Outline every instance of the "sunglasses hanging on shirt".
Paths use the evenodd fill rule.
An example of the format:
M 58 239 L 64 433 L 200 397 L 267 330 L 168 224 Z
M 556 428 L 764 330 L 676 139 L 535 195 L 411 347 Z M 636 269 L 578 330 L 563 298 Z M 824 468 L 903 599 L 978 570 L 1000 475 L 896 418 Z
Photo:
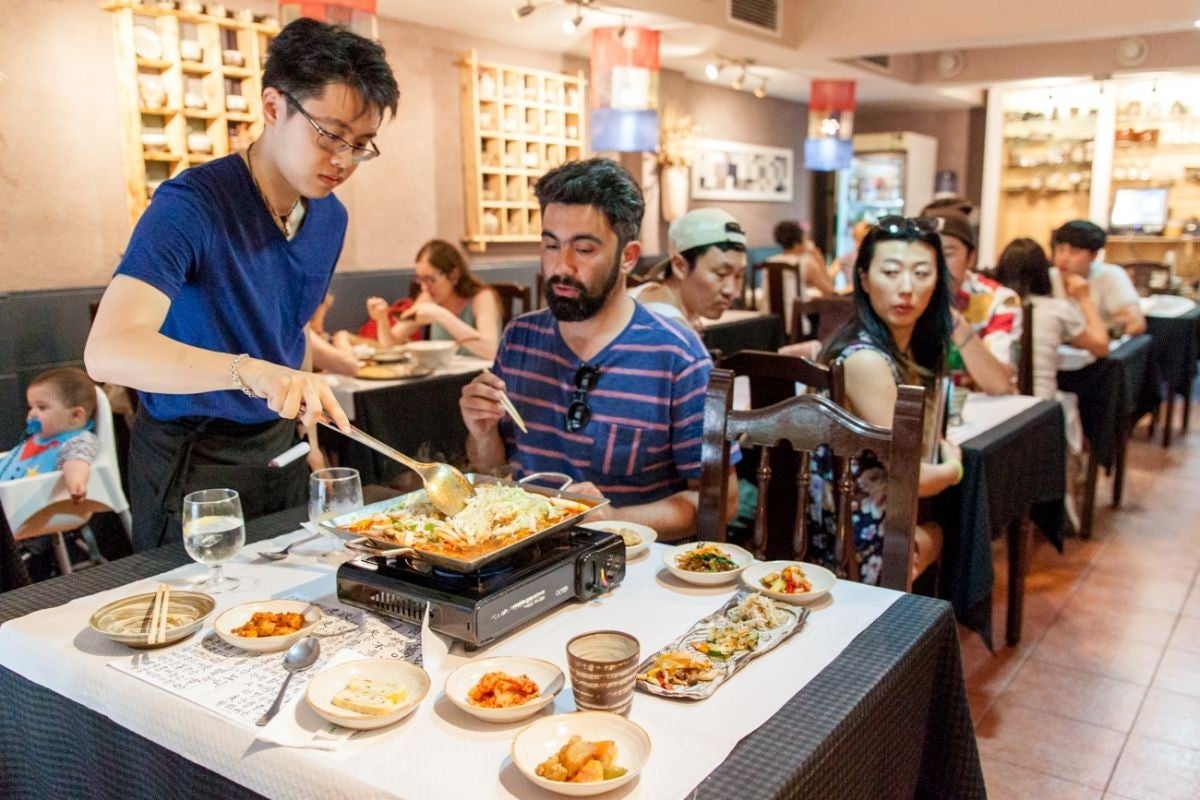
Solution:
M 587 394 L 593 390 L 598 380 L 600 372 L 597 368 L 582 363 L 574 377 L 575 390 L 566 413 L 566 429 L 570 432 L 575 432 L 587 425 L 591 418 L 592 413 L 587 401 Z

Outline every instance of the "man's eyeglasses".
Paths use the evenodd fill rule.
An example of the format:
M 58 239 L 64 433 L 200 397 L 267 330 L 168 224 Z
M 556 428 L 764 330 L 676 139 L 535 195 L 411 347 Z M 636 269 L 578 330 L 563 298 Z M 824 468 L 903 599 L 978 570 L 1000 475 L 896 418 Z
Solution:
M 942 227 L 943 217 L 921 217 L 909 218 L 897 215 L 885 215 L 876 222 L 876 227 L 886 234 L 893 236 L 916 236 L 939 233 Z
M 587 403 L 586 397 L 589 392 L 594 389 L 600 374 L 597 368 L 582 364 L 577 371 L 574 377 L 575 390 L 572 401 L 568 407 L 566 414 L 566 429 L 570 432 L 575 432 L 587 425 L 592 415 L 591 410 Z
M 317 145 L 329 153 L 344 153 L 349 149 L 353 163 L 360 163 L 374 159 L 381 154 L 374 142 L 369 142 L 369 146 L 360 146 L 352 144 L 341 137 L 325 130 L 310 116 L 295 98 L 285 91 L 279 90 L 289 104 L 295 107 L 317 133 Z

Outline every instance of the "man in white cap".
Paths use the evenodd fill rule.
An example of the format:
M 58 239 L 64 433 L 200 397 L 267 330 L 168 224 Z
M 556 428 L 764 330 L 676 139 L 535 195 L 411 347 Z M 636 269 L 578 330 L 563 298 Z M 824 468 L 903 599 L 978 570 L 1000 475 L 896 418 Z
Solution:
M 690 212 L 672 223 L 669 229 L 670 256 L 661 282 L 643 284 L 629 293 L 648 309 L 666 316 L 682 318 L 694 329 L 700 329 L 701 318 L 718 319 L 742 293 L 747 262 L 745 233 L 740 224 L 728 213 L 718 208 L 702 208 Z

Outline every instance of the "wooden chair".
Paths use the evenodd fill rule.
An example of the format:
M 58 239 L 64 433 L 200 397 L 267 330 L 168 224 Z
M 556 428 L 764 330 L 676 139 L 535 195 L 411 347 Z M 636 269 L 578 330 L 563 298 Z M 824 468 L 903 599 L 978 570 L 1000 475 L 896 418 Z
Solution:
M 769 448 L 787 441 L 797 452 L 808 453 L 825 443 L 835 456 L 844 458 L 836 478 L 838 540 L 835 555 L 839 576 L 859 580 L 849 497 L 852 489 L 851 460 L 868 448 L 889 465 L 887 509 L 883 525 L 884 547 L 880 585 L 904 591 L 911 589 L 916 543 L 917 485 L 922 444 L 921 439 L 924 393 L 919 387 L 899 386 L 892 430 L 869 425 L 822 396 L 811 394 L 798 395 L 763 409 L 731 410 L 733 372 L 714 368 L 706 395 L 697 532 L 701 539 L 725 541 L 727 528 L 726 478 L 731 442 Z M 810 475 L 807 457 L 800 457 L 801 470 L 792 497 L 797 509 L 793 540 L 807 541 L 806 508 Z M 756 528 L 764 515 L 771 477 L 768 471 L 760 476 Z
M 811 337 L 824 342 L 840 327 L 856 314 L 853 297 L 846 295 L 828 298 L 821 297 L 809 298 L 798 296 L 793 299 L 792 323 L 789 342 L 794 344 Z M 805 318 L 817 321 L 807 338 L 803 333 L 803 322 Z
M 1022 315 L 1023 325 L 1019 342 L 1019 354 L 1017 366 L 1017 374 L 1018 392 L 1023 395 L 1034 395 L 1034 348 L 1033 305 L 1032 301 L 1027 299 L 1022 304 L 1023 313 Z
M 794 317 L 789 319 L 788 314 L 792 309 L 787 304 L 787 299 L 802 294 L 797 290 L 801 285 L 801 270 L 800 265 L 769 259 L 756 267 L 750 278 L 752 285 L 756 285 L 758 281 L 757 271 L 765 272 L 763 288 L 766 311 L 780 316 L 785 322 L 785 333 L 790 339 L 793 327 L 798 324 Z
M 502 326 L 506 326 L 515 315 L 514 308 L 514 301 L 521 300 L 521 313 L 532 311 L 531 294 L 529 287 L 515 282 L 498 282 L 487 285 L 496 292 L 500 301 L 502 316 Z
M 1122 265 L 1129 275 L 1140 296 L 1149 296 L 1155 287 L 1164 293 L 1169 289 L 1171 269 L 1167 264 L 1161 262 L 1139 261 L 1126 262 Z

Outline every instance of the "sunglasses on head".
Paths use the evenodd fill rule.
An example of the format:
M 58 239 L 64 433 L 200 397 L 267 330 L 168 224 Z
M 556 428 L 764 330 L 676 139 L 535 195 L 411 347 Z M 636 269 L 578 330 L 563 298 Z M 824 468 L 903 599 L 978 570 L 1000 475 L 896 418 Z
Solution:
M 897 215 L 885 215 L 878 220 L 875 225 L 883 234 L 891 236 L 918 236 L 932 234 L 937 234 L 942 230 L 943 217 L 918 217 L 910 218 Z
M 572 400 L 566 412 L 566 429 L 570 432 L 575 432 L 587 425 L 591 418 L 591 410 L 587 402 L 587 394 L 595 387 L 600 374 L 597 368 L 582 363 L 574 377 L 575 389 Z

